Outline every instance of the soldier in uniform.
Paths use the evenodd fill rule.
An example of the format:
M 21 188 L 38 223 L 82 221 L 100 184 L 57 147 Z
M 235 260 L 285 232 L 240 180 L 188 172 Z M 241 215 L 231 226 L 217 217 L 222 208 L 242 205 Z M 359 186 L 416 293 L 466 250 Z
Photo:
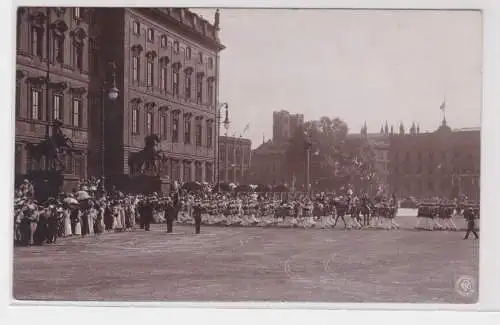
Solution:
M 177 216 L 178 211 L 180 202 L 175 202 L 177 201 L 170 198 L 169 197 L 166 206 L 166 215 L 167 229 L 167 233 L 172 233 L 173 231 L 173 223 Z
M 195 233 L 198 234 L 200 233 L 201 224 L 202 220 L 202 214 L 204 210 L 204 208 L 199 200 L 198 200 L 194 202 L 193 209 L 192 214 L 193 212 L 193 216 L 195 223 Z
M 465 207 L 463 214 L 467 222 L 467 229 L 466 234 L 464 238 L 464 240 L 468 239 L 469 236 L 471 232 L 474 234 L 475 238 L 476 239 L 480 238 L 479 237 L 475 229 L 475 221 L 476 215 L 475 217 L 474 209 L 470 206 Z

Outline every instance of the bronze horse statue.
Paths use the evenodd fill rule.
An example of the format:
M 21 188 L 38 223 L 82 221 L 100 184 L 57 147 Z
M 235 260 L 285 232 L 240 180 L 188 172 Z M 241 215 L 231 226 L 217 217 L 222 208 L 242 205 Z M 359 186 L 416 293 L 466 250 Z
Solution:
M 132 153 L 129 158 L 128 163 L 130 170 L 130 174 L 139 174 L 145 172 L 158 172 L 157 161 L 162 158 L 161 151 L 157 147 L 160 141 L 159 137 L 155 134 L 153 134 L 145 137 L 145 147 L 140 151 L 136 153 Z
M 34 160 L 39 161 L 43 157 L 47 157 L 50 166 L 56 169 L 65 170 L 65 164 L 61 156 L 66 153 L 70 153 L 74 152 L 73 145 L 74 147 L 73 141 L 64 134 L 61 129 L 63 123 L 59 120 L 55 120 L 52 127 L 52 135 L 49 137 L 47 132 L 47 138 L 38 144 L 34 144 L 30 143 L 26 144 L 26 148 L 33 158 Z

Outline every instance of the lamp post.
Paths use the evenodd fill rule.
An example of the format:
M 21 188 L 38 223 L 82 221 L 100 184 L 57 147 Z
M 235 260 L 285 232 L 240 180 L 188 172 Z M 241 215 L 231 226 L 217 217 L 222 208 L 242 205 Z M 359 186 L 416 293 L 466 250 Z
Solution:
M 308 197 L 312 196 L 311 195 L 311 185 L 310 164 L 310 157 L 311 153 L 312 143 L 307 132 L 305 132 L 306 137 L 304 145 L 305 153 L 305 165 L 306 185 L 306 189 Z
M 216 165 L 217 179 L 216 177 L 217 185 L 217 189 L 219 189 L 220 183 L 220 156 L 219 145 L 220 131 L 221 121 L 224 125 L 225 131 L 225 135 L 227 138 L 227 133 L 229 126 L 230 123 L 228 115 L 229 113 L 229 107 L 227 102 L 223 102 L 225 103 L 220 103 L 218 107 L 216 112 L 217 128 L 217 144 L 216 151 L 217 149 L 216 161 Z M 225 117 L 223 123 L 221 120 L 223 110 L 225 110 Z
M 104 196 L 106 192 L 105 187 L 105 137 L 106 139 L 105 132 L 106 118 L 105 111 L 106 97 L 111 101 L 115 101 L 119 95 L 119 90 L 116 86 L 116 73 L 115 75 L 116 65 L 112 61 L 108 63 L 108 71 L 110 74 L 110 80 L 106 79 L 103 84 L 101 88 L 101 187 Z

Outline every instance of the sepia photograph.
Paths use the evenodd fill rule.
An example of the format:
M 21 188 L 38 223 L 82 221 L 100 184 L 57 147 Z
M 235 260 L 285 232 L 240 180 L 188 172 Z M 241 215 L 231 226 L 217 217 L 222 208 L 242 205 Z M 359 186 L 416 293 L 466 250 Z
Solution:
M 478 303 L 481 182 L 481 115 L 483 104 L 483 16 L 480 10 L 437 10 L 127 7 L 44 7 L 16 7 L 15 44 L 15 94 L 14 185 L 12 225 L 12 301 L 143 302 L 263 302 L 472 304 Z

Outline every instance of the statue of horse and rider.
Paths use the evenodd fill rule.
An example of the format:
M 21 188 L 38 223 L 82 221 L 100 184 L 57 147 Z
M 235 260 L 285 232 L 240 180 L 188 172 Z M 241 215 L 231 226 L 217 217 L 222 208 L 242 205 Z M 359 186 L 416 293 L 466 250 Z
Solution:
M 130 174 L 134 175 L 146 173 L 159 173 L 159 167 L 156 163 L 163 158 L 161 152 L 158 148 L 158 144 L 160 143 L 160 139 L 156 134 L 152 134 L 145 137 L 145 146 L 141 151 L 131 154 L 129 158 L 128 163 L 130 170 Z
M 26 148 L 34 160 L 39 161 L 43 157 L 47 157 L 48 166 L 58 171 L 63 171 L 65 167 L 63 156 L 74 152 L 73 145 L 74 147 L 73 141 L 63 133 L 61 128 L 63 124 L 61 120 L 53 120 L 51 136 L 47 133 L 47 137 L 41 142 L 37 144 L 27 143 Z

